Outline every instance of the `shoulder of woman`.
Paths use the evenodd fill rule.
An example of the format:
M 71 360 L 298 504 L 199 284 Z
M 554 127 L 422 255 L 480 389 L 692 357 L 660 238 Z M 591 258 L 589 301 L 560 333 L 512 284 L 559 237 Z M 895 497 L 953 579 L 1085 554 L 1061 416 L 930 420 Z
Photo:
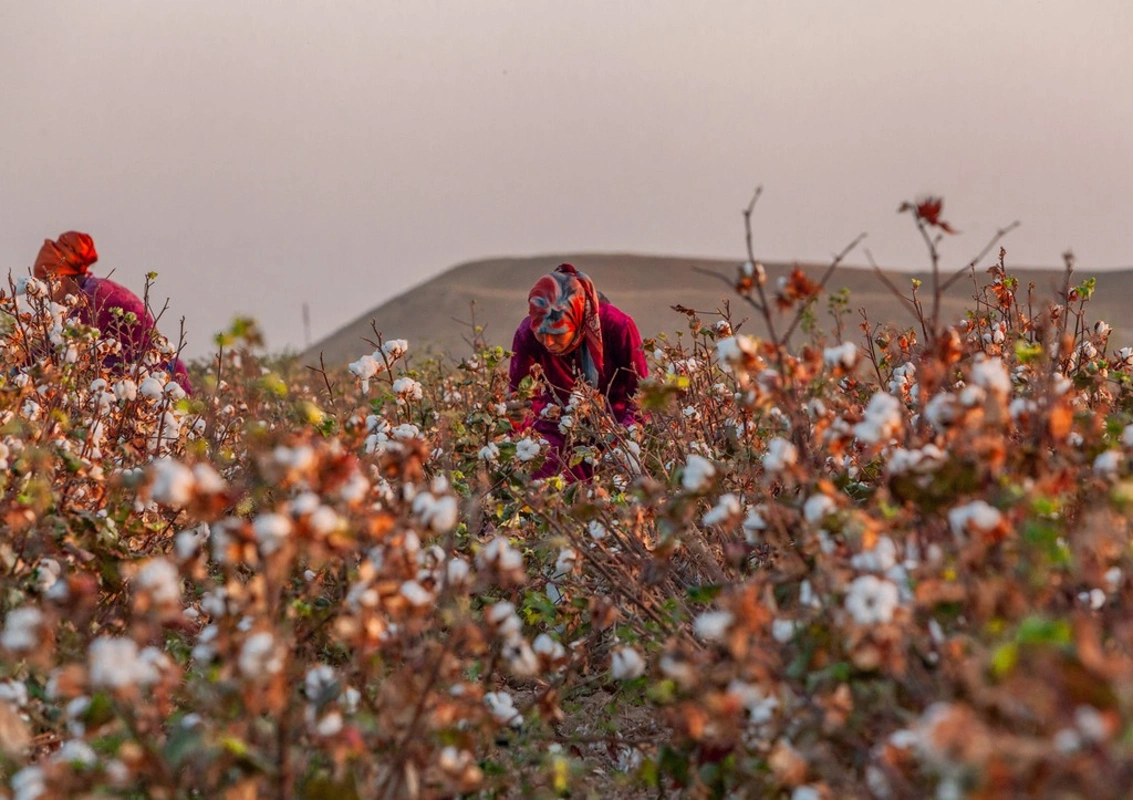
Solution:
M 630 316 L 611 304 L 607 303 L 600 306 L 600 319 L 604 331 L 622 331 L 635 324 Z

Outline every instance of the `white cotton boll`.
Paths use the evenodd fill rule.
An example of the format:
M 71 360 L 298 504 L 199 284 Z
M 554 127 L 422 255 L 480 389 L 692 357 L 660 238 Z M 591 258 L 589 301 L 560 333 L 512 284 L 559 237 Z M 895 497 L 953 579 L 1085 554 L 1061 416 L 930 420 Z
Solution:
M 421 431 L 417 426 L 409 423 L 404 423 L 392 428 L 390 432 L 393 437 L 400 441 L 406 441 L 421 438 Z
M 577 552 L 571 547 L 561 549 L 556 560 L 553 577 L 560 578 L 573 572 L 577 559 Z
M 485 614 L 485 618 L 495 629 L 498 635 L 505 639 L 520 635 L 522 628 L 522 624 L 517 614 L 513 603 L 506 601 L 500 601 L 489 607 Z
M 810 496 L 804 504 L 803 511 L 805 520 L 812 524 L 817 524 L 833 513 L 837 510 L 837 506 L 834 500 L 825 494 L 818 493 Z
M 449 559 L 446 565 L 446 580 L 449 585 L 459 585 L 467 581 L 470 575 L 470 567 L 468 563 L 461 558 L 456 557 Z
M 954 534 L 960 535 L 965 533 L 970 529 L 983 533 L 993 531 L 1001 524 L 1003 517 L 1000 511 L 982 500 L 977 500 L 966 505 L 953 508 L 948 513 L 949 524 Z
M 21 412 L 24 417 L 31 421 L 35 421 L 39 419 L 42 411 L 42 406 L 34 401 L 29 399 L 25 402 L 21 408 Z
M 734 616 L 730 611 L 721 610 L 704 612 L 697 616 L 693 624 L 694 635 L 701 640 L 713 642 L 722 640 L 734 621 Z
M 705 526 L 712 526 L 721 524 L 731 519 L 739 517 L 742 513 L 742 507 L 739 498 L 734 494 L 728 493 L 721 496 L 716 505 L 705 514 L 702 521 Z
M 98 757 L 94 750 L 83 740 L 73 739 L 65 742 L 51 758 L 52 762 L 73 765 L 85 768 L 94 767 L 98 762 Z
M 13 793 L 12 800 L 36 800 L 47 797 L 47 788 L 46 775 L 42 767 L 36 766 L 29 766 L 18 771 L 11 777 L 10 786 Z
M 1107 570 L 1104 576 L 1109 591 L 1114 592 L 1120 588 L 1123 577 L 1123 572 L 1120 567 L 1114 566 Z
M 1095 473 L 1100 476 L 1109 478 L 1117 475 L 1120 469 L 1122 462 L 1122 454 L 1116 450 L 1109 450 L 1101 453 L 1096 457 L 1093 463 L 1093 469 Z
M 203 544 L 210 538 L 210 529 L 208 523 L 203 523 L 195 529 L 185 530 L 178 533 L 174 540 L 174 552 L 179 561 L 185 561 L 195 556 Z
M 474 763 L 474 756 L 468 750 L 459 750 L 455 747 L 450 745 L 443 748 L 438 757 L 437 763 L 442 770 L 452 775 L 461 775 Z
M 298 471 L 305 471 L 314 465 L 316 458 L 313 448 L 307 445 L 300 445 L 293 448 L 282 445 L 278 445 L 272 452 L 272 457 L 275 463 L 282 467 Z
M 43 616 L 39 609 L 24 605 L 9 612 L 6 617 L 3 632 L 0 636 L 0 646 L 12 652 L 30 651 L 39 645 L 39 629 L 43 621 Z
M 852 369 L 857 363 L 860 357 L 860 351 L 854 343 L 850 342 L 845 342 L 837 346 L 824 349 L 824 361 L 826 365 L 831 367 L 840 366 L 847 370 Z
M 1055 733 L 1052 742 L 1055 750 L 1064 755 L 1068 755 L 1078 751 L 1081 747 L 1082 743 L 1081 738 L 1076 730 L 1065 728 Z
M 901 401 L 889 394 L 877 392 L 871 399 L 865 410 L 863 420 L 852 428 L 856 437 L 867 444 L 880 444 L 887 441 L 899 431 L 902 423 Z
M 479 562 L 489 565 L 494 564 L 502 571 L 508 572 L 523 569 L 523 558 L 520 552 L 511 547 L 507 539 L 501 536 L 497 536 L 483 548 L 477 556 Z
M 1105 719 L 1097 709 L 1088 705 L 1080 705 L 1075 709 L 1074 716 L 1075 726 L 1086 741 L 1097 743 L 1105 742 L 1109 737 L 1109 730 Z
M 219 630 L 218 625 L 209 625 L 202 629 L 198 636 L 197 644 L 193 648 L 191 652 L 191 656 L 194 661 L 205 663 L 211 662 L 216 656 L 216 649 L 212 642 L 219 637 Z
M 494 443 L 489 443 L 481 448 L 478 454 L 478 458 L 482 461 L 492 464 L 497 462 L 499 455 L 499 447 Z
M 937 431 L 943 431 L 955 418 L 954 405 L 956 401 L 956 396 L 949 392 L 944 392 L 934 396 L 924 408 L 924 417 Z
M 767 510 L 765 505 L 761 504 L 749 510 L 749 511 L 743 522 L 742 526 L 747 543 L 753 545 L 758 543 L 760 539 L 760 533 L 767 529 L 767 523 L 764 515 Z
M 62 567 L 56 559 L 44 558 L 37 563 L 35 573 L 37 587 L 42 593 L 50 594 L 55 587 L 62 581 Z
M 210 591 L 205 592 L 201 599 L 201 609 L 212 618 L 218 618 L 228 613 L 228 591 L 223 587 L 218 587 Z
M 522 725 L 522 717 L 514 705 L 513 699 L 509 693 L 504 691 L 485 693 L 484 701 L 488 708 L 491 715 L 498 723 L 517 728 Z
M 162 383 L 152 376 L 144 379 L 138 388 L 138 392 L 147 399 L 156 401 L 162 398 L 164 394 L 164 387 Z
M 367 392 L 369 388 L 369 380 L 382 371 L 384 371 L 384 365 L 378 361 L 371 355 L 364 355 L 359 359 L 349 364 L 348 369 L 360 380 L 363 392 Z
M 395 380 L 392 386 L 394 393 L 398 396 L 399 400 L 421 400 L 423 396 L 423 389 L 420 383 L 412 378 L 405 377 Z
M 180 604 L 182 594 L 180 574 L 175 566 L 170 562 L 162 558 L 156 558 L 147 562 L 139 571 L 135 579 L 137 587 L 148 594 L 155 603 L 168 605 L 173 604 Z
M 591 521 L 588 525 L 588 531 L 591 537 L 596 541 L 600 541 L 604 539 L 608 536 L 608 532 L 605 526 L 601 523 L 597 521 Z
M 821 608 L 821 603 L 809 580 L 805 580 L 800 583 L 799 592 L 799 602 L 801 606 L 812 608 Z
M 536 654 L 545 656 L 552 661 L 558 661 L 565 657 L 566 653 L 562 644 L 554 639 L 546 633 L 542 633 L 538 635 L 533 643 L 533 649 Z
M 971 408 L 983 403 L 986 397 L 986 392 L 981 386 L 965 386 L 960 392 L 958 399 L 960 405 L 966 408 Z
M 254 678 L 277 673 L 282 669 L 283 663 L 277 649 L 275 640 L 272 634 L 268 632 L 260 632 L 249 637 L 243 644 L 238 660 L 239 669 L 246 676 Z
M 175 402 L 183 399 L 187 396 L 185 390 L 180 384 L 173 380 L 171 380 L 164 386 L 164 393 L 167 398 Z
M 320 506 L 308 517 L 307 524 L 314 533 L 321 536 L 326 536 L 345 527 L 344 519 L 334 510 L 326 506 Z
M 850 563 L 855 569 L 872 572 L 885 572 L 897 566 L 897 546 L 889 536 L 880 536 L 871 550 L 864 551 L 853 556 Z
M 539 442 L 533 439 L 525 437 L 517 442 L 515 453 L 517 460 L 524 462 L 528 462 L 536 458 L 539 454 L 541 449 Z
M 658 665 L 663 676 L 675 681 L 683 687 L 688 688 L 695 684 L 699 677 L 697 670 L 687 662 L 667 653 L 660 658 Z
M 203 462 L 199 462 L 193 466 L 192 471 L 193 476 L 197 490 L 206 494 L 216 494 L 222 492 L 226 488 L 226 484 L 224 480 L 215 469 L 210 464 Z
M 768 442 L 767 449 L 761 459 L 763 467 L 769 473 L 779 473 L 796 464 L 798 460 L 798 450 L 794 444 L 784 439 L 776 437 Z
M 619 647 L 613 650 L 611 660 L 611 675 L 616 680 L 633 680 L 645 673 L 645 663 L 643 657 L 634 647 Z
M 682 485 L 685 490 L 691 492 L 699 492 L 707 489 L 716 473 L 716 468 L 711 462 L 701 456 L 694 454 L 689 456 L 682 474 Z
M 795 621 L 784 619 L 777 619 L 772 622 L 772 636 L 775 641 L 782 644 L 789 642 L 794 638 L 796 627 Z
M 790 800 L 822 800 L 821 795 L 818 789 L 812 786 L 802 785 L 794 788 L 792 792 Z
M 384 342 L 381 348 L 380 352 L 392 361 L 402 357 L 407 353 L 409 346 L 407 340 L 403 339 L 395 339 Z
M 138 685 L 147 686 L 157 682 L 159 677 L 156 667 L 161 661 L 148 652 L 139 653 L 136 642 L 128 638 L 100 637 L 93 642 L 89 649 L 89 676 L 92 687 L 99 688 L 119 689 Z
M 1093 610 L 1100 610 L 1104 605 L 1107 599 L 1104 591 L 1098 588 L 1094 588 L 1088 592 L 1080 592 L 1077 597 L 1083 604 L 1087 605 Z
M 945 454 L 934 445 L 930 444 L 921 449 L 908 450 L 898 447 L 891 450 L 888 455 L 887 468 L 891 475 L 899 475 L 911 472 L 921 474 L 929 473 L 940 467 L 945 459 Z
M 737 366 L 741 366 L 746 362 L 754 359 L 758 352 L 758 344 L 755 338 L 742 334 L 718 340 L 716 344 L 716 357 L 726 371 L 730 371 Z
M 6 702 L 18 708 L 22 708 L 26 706 L 28 702 L 29 696 L 26 684 L 18 680 L 7 680 L 0 683 L 0 702 Z
M 415 580 L 402 582 L 399 593 L 413 606 L 420 608 L 430 604 L 433 600 L 433 595 Z
M 318 735 L 325 738 L 333 737 L 341 732 L 344 726 L 344 721 L 340 712 L 333 710 L 321 717 L 314 729 Z
M 459 515 L 459 507 L 456 497 L 448 495 L 439 498 L 435 497 L 429 492 L 422 492 L 414 498 L 412 507 L 414 512 L 429 529 L 438 534 L 444 534 L 456 527 Z
M 979 360 L 971 368 L 971 379 L 973 384 L 993 393 L 1003 396 L 1010 394 L 1012 386 L 1010 376 L 1006 367 L 1001 359 L 996 357 Z
M 292 523 L 290 519 L 280 514 L 274 513 L 266 513 L 258 516 L 253 523 L 253 532 L 262 552 L 266 555 L 270 555 L 280 549 L 284 541 L 292 533 Z
M 899 592 L 897 586 L 889 581 L 880 579 L 873 575 L 865 575 L 857 578 L 852 582 L 845 598 L 845 606 L 858 625 L 871 625 L 890 622 L 899 603 Z
M 166 411 L 162 415 L 156 431 L 151 439 L 151 445 L 156 449 L 164 449 L 166 445 L 176 442 L 181 434 L 181 424 L 179 415 L 170 411 Z

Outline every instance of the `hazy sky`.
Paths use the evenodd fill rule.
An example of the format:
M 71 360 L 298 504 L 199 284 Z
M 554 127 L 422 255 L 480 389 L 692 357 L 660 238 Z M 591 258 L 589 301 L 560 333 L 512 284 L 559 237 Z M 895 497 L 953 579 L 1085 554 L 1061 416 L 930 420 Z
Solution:
M 956 266 L 970 258 L 997 227 L 1019 217 L 1024 226 L 1007 241 L 1011 261 L 1054 265 L 1071 245 L 1084 268 L 1133 265 L 1133 3 L 1123 0 L 926 2 L 677 0 L 496 1 L 75 0 L 0 0 L 0 268 L 28 267 L 43 239 L 71 228 L 92 233 L 102 257 L 97 268 L 138 289 L 152 268 L 175 316 L 186 315 L 192 356 L 208 352 L 212 334 L 239 312 L 261 319 L 273 348 L 303 345 L 301 306 L 308 301 L 316 339 L 377 304 L 461 261 L 487 256 L 587 250 L 740 257 L 743 251 L 741 210 L 757 182 L 766 186 L 756 217 L 757 255 L 767 259 L 824 259 L 863 229 L 877 261 L 893 267 L 924 266 L 923 248 L 898 203 L 927 190 L 945 195 L 947 218 L 963 231 L 944 250 Z

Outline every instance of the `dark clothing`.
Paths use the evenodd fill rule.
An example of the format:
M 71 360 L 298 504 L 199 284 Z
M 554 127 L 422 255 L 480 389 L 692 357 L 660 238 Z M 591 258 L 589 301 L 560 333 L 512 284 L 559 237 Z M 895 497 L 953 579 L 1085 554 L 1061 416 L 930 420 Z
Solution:
M 582 367 L 578 350 L 560 356 L 551 354 L 536 338 L 532 330 L 530 318 L 524 318 L 516 331 L 509 374 L 511 390 L 516 391 L 521 380 L 528 375 L 536 363 L 542 368 L 545 388 L 533 401 L 534 416 L 525 421 L 521 428 L 531 428 L 550 443 L 552 452 L 534 477 L 546 477 L 562 470 L 561 453 L 565 440 L 556 420 L 543 419 L 541 412 L 550 403 L 566 405 Z M 606 398 L 612 415 L 624 427 L 639 421 L 638 408 L 634 399 L 640 378 L 647 377 L 648 372 L 639 331 L 632 318 L 611 304 L 602 302 L 599 313 L 604 354 L 598 389 Z
M 85 302 L 79 305 L 75 315 L 81 322 L 98 328 L 104 336 L 119 340 L 122 348 L 121 354 L 109 357 L 105 363 L 108 368 L 120 370 L 139 361 L 149 344 L 151 333 L 155 327 L 155 322 L 142 300 L 127 288 L 107 278 L 98 278 L 88 273 L 75 278 L 85 298 Z M 186 392 L 191 394 L 191 387 L 187 370 L 179 358 L 172 356 L 168 362 L 161 365 Z M 131 313 L 137 318 L 133 323 L 127 321 L 124 316 Z M 123 315 L 119 315 L 113 309 L 121 309 Z

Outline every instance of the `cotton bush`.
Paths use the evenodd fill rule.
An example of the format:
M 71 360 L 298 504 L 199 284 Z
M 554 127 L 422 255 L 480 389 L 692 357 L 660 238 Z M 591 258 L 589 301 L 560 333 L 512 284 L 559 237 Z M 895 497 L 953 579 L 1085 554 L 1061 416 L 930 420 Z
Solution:
M 116 343 L 76 323 L 32 281 L 0 298 L 7 324 L 0 353 L 0 514 L 5 521 L 0 601 L 0 760 L 13 795 L 328 796 L 654 795 L 807 797 L 1110 796 L 1129 781 L 1133 658 L 1128 647 L 1130 474 L 1127 454 L 1133 440 L 1133 358 L 1085 318 L 1091 284 L 1071 282 L 1053 302 L 1022 303 L 1003 263 L 993 265 L 972 312 L 953 324 L 926 313 L 915 327 L 820 325 L 811 318 L 823 288 L 800 273 L 769 284 L 753 259 L 734 285 L 759 322 L 766 307 L 780 341 L 723 312 L 688 312 L 688 335 L 646 340 L 653 375 L 640 389 L 643 418 L 628 431 L 604 415 L 602 397 L 582 389 L 548 415 L 568 422 L 565 458 L 592 468 L 589 481 L 531 480 L 549 447 L 521 429 L 531 395 L 507 396 L 505 351 L 481 345 L 455 367 L 420 356 L 407 340 L 378 338 L 354 363 L 324 376 L 262 352 L 252 322 L 235 323 L 216 359 L 193 367 L 195 393 L 182 397 L 162 369 L 164 341 L 134 365 L 104 359 Z M 794 345 L 782 337 L 799 314 Z

